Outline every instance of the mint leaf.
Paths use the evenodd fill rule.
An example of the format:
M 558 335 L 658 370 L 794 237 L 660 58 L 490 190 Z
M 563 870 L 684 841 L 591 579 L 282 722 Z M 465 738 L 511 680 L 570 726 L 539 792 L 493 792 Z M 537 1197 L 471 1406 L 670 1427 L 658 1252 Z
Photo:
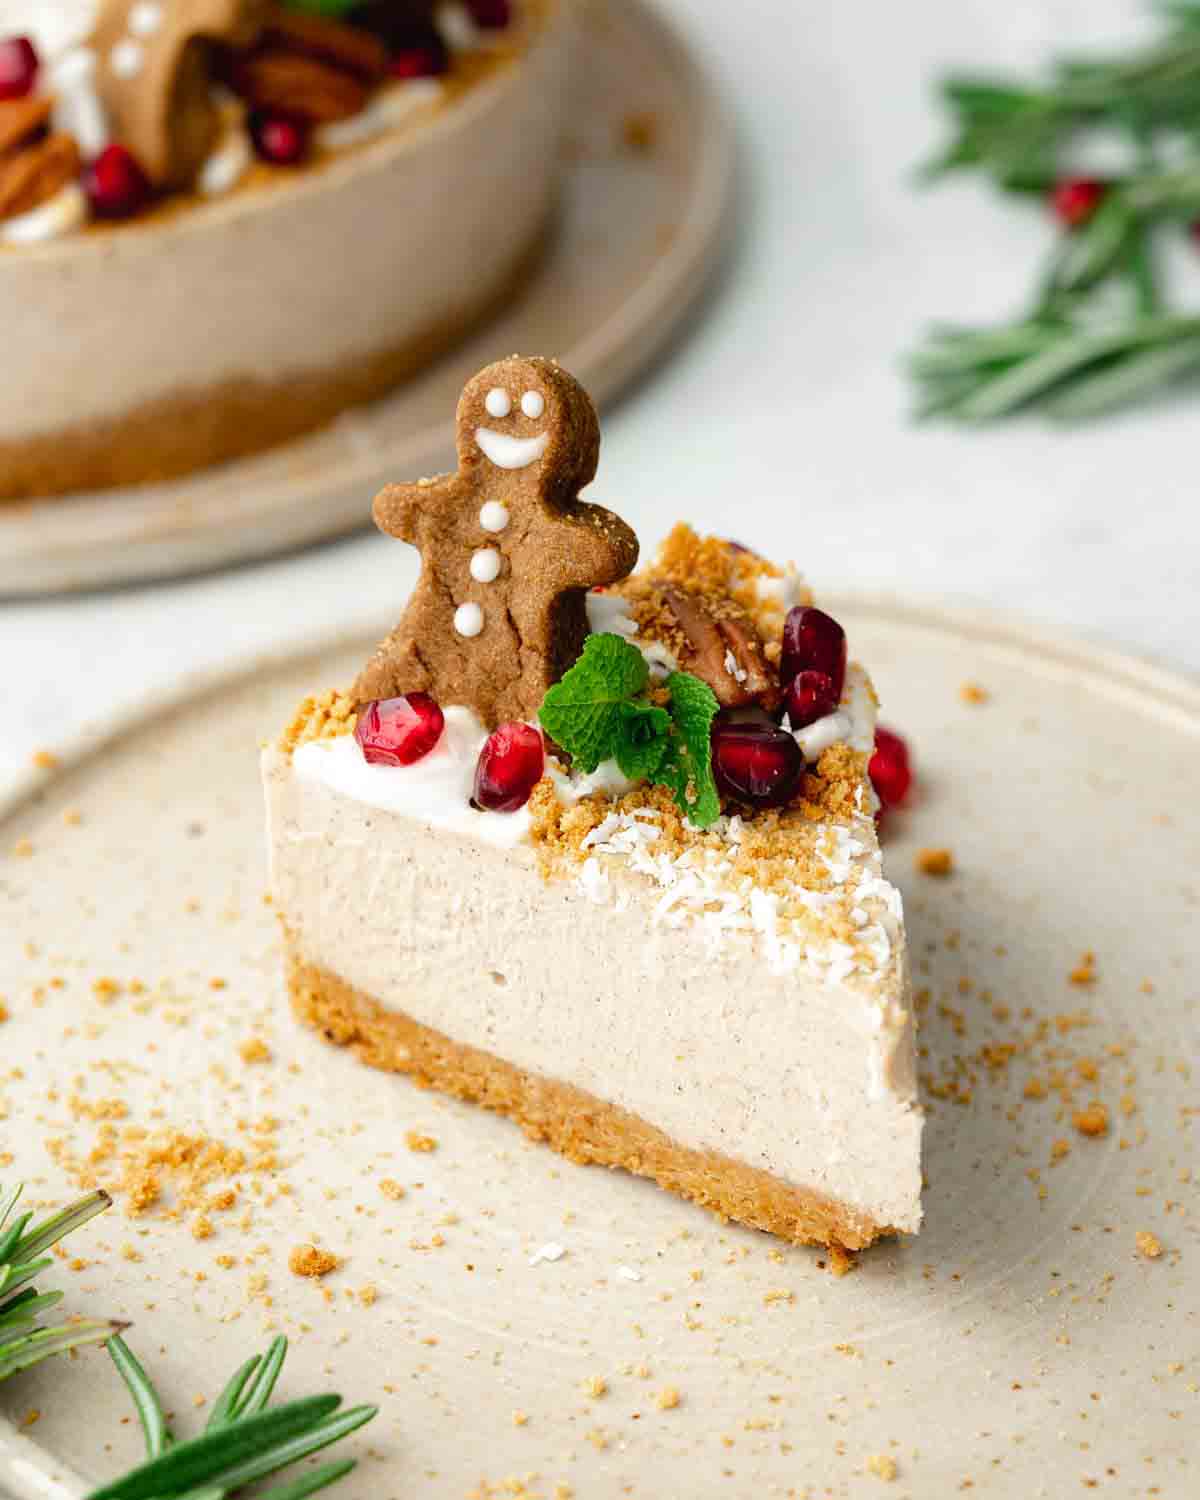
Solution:
M 671 721 L 670 715 L 665 709 L 642 702 L 624 702 L 619 706 L 618 737 L 615 749 L 615 758 L 622 773 L 631 780 L 652 780 L 667 750 Z
M 572 757 L 572 761 L 586 773 L 593 772 L 602 760 L 614 758 L 621 741 L 622 706 L 647 685 L 648 668 L 640 650 L 616 634 L 597 634 L 587 637 L 580 658 L 545 695 L 538 717 L 543 730 Z
M 706 683 L 691 674 L 677 671 L 668 676 L 666 685 L 671 695 L 670 709 L 672 732 L 667 751 L 653 778 L 671 790 L 680 809 L 696 827 L 708 827 L 720 814 L 720 804 L 711 766 L 711 725 L 719 709 L 715 695 Z

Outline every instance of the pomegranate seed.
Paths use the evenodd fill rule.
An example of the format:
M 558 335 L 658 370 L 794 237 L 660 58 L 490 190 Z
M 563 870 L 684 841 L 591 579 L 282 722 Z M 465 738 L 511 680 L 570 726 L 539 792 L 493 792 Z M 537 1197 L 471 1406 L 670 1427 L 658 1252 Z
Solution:
M 309 141 L 309 130 L 307 125 L 293 116 L 255 111 L 249 117 L 248 126 L 254 147 L 260 158 L 274 165 L 291 166 L 301 162 L 307 153 Z
M 489 737 L 480 752 L 476 769 L 473 798 L 473 804 L 484 810 L 499 812 L 515 812 L 524 806 L 544 771 L 544 748 L 540 730 L 521 721 L 511 721 L 500 725 Z
M 780 684 L 786 689 L 799 673 L 812 670 L 823 674 L 830 679 L 836 700 L 840 700 L 844 684 L 847 653 L 845 631 L 834 619 L 819 609 L 809 606 L 796 606 L 788 612 L 784 625 L 780 669 Z
M 31 40 L 23 35 L 0 40 L 0 100 L 9 100 L 27 96 L 33 89 L 39 67 L 38 55 Z
M 415 692 L 401 697 L 369 702 L 360 711 L 355 730 L 355 736 L 368 763 L 392 766 L 412 765 L 431 751 L 442 735 L 445 721 L 442 710 L 432 697 L 424 693 Z
M 1078 228 L 1091 218 L 1105 195 L 1107 185 L 1099 179 L 1085 178 L 1069 178 L 1062 181 L 1053 188 L 1050 195 L 1050 204 L 1053 212 L 1063 225 L 1070 229 Z
M 787 689 L 785 696 L 785 705 L 792 730 L 801 729 L 836 711 L 839 701 L 839 694 L 835 693 L 832 679 L 824 673 L 812 670 L 806 670 L 797 674 Z
M 761 807 L 784 805 L 802 786 L 805 768 L 804 758 L 793 736 L 770 722 L 728 719 L 720 715 L 713 726 L 711 741 L 713 773 L 719 790 L 725 796 Z
M 133 153 L 123 145 L 113 144 L 106 147 L 85 169 L 83 184 L 94 214 L 103 219 L 123 219 L 133 216 L 146 207 L 153 195 L 150 181 Z
M 467 0 L 467 9 L 476 25 L 485 29 L 502 29 L 510 24 L 511 16 L 510 0 Z
M 388 65 L 390 76 L 400 80 L 436 76 L 446 73 L 449 67 L 449 56 L 446 48 L 439 38 L 432 39 L 398 49 L 392 56 Z
M 869 773 L 875 790 L 884 809 L 896 807 L 903 802 L 911 787 L 912 775 L 907 744 L 901 736 L 883 727 L 877 727 L 874 753 L 869 764 Z

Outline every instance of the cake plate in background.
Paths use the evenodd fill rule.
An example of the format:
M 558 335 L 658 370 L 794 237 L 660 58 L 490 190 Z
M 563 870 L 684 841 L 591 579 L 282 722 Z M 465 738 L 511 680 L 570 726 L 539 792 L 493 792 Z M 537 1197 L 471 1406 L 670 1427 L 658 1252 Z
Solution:
M 319 432 L 266 453 L 169 483 L 0 506 L 0 595 L 31 595 L 166 577 L 266 556 L 343 534 L 364 525 L 373 491 L 397 476 L 453 466 L 453 408 L 465 380 L 482 365 L 520 349 L 559 357 L 601 404 L 609 400 L 663 349 L 700 292 L 721 251 L 731 195 L 734 149 L 731 128 L 712 87 L 678 35 L 641 0 L 593 0 L 583 8 L 583 40 L 575 84 L 578 100 L 568 139 L 560 212 L 533 282 L 509 309 L 385 399 L 355 409 Z

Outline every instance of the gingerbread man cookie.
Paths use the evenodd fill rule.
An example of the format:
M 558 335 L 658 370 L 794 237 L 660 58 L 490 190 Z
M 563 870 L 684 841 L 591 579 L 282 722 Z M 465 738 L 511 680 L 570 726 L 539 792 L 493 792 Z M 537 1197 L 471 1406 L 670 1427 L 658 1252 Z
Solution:
M 444 705 L 469 705 L 489 728 L 508 719 L 535 719 L 546 691 L 579 656 L 588 629 L 584 596 L 589 588 L 619 582 L 635 567 L 639 545 L 631 529 L 612 512 L 580 501 L 577 492 L 595 476 L 600 433 L 594 406 L 580 385 L 556 364 L 546 359 L 513 357 L 488 366 L 465 386 L 457 411 L 458 472 L 435 479 L 385 487 L 373 504 L 379 529 L 419 547 L 422 573 L 402 620 L 361 673 L 353 691 L 360 702 L 424 690 Z
M 96 84 L 109 116 L 113 138 L 128 146 L 156 188 L 188 188 L 217 141 L 221 119 L 212 94 L 211 62 L 214 44 L 241 46 L 253 41 L 268 15 L 268 0 L 105 0 L 90 42 L 97 56 Z

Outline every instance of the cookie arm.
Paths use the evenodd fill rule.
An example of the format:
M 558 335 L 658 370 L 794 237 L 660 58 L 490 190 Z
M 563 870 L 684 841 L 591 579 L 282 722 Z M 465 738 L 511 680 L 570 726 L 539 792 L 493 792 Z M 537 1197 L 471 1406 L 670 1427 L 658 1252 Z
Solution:
M 404 541 L 415 544 L 417 537 L 417 520 L 427 493 L 413 485 L 401 484 L 390 484 L 380 491 L 374 499 L 372 511 L 374 522 L 381 531 Z
M 636 565 L 639 550 L 636 535 L 622 519 L 604 507 L 579 502 L 564 514 L 570 528 L 570 540 L 562 558 L 561 586 L 588 588 L 616 583 L 628 576 Z

